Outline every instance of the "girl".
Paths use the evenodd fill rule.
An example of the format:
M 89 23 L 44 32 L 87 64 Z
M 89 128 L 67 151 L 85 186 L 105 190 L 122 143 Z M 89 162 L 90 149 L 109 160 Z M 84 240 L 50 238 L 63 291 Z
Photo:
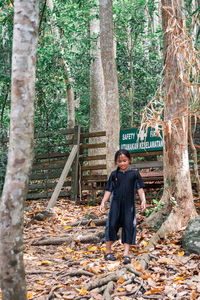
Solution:
M 141 201 L 141 206 L 143 213 L 146 208 L 146 203 L 145 194 L 143 189 L 144 185 L 143 181 L 138 171 L 132 170 L 129 167 L 131 159 L 130 154 L 127 150 L 123 149 L 116 152 L 114 160 L 117 166 L 117 170 L 113 171 L 110 176 L 105 188 L 105 193 L 100 206 L 100 211 L 103 212 L 105 203 L 111 197 L 111 202 L 109 214 L 106 225 L 105 235 L 106 237 L 106 252 L 104 256 L 105 260 L 109 260 L 113 261 L 117 259 L 111 251 L 111 247 L 114 241 L 118 240 L 117 234 L 120 227 L 122 227 L 122 242 L 124 245 L 123 263 L 126 264 L 130 263 L 131 261 L 129 254 L 130 245 L 134 245 L 136 238 L 136 218 L 135 199 L 136 189 L 138 193 Z

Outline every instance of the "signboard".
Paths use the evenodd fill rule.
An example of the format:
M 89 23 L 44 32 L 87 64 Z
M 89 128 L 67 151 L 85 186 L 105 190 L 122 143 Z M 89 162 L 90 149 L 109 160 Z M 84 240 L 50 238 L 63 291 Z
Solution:
M 162 151 L 163 149 L 163 141 L 161 137 L 156 136 L 155 129 L 150 127 L 148 129 L 147 136 L 145 136 L 145 132 L 143 131 L 140 132 L 140 137 L 139 134 L 139 129 L 137 128 L 128 129 L 124 130 L 120 130 L 120 149 L 125 149 L 127 150 L 131 153 L 137 152 L 156 151 Z M 162 137 L 162 133 L 160 130 L 160 134 Z

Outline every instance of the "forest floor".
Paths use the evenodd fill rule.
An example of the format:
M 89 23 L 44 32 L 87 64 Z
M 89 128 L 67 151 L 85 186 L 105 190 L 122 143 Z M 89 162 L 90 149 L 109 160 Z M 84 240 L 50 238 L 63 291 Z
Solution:
M 77 205 L 68 200 L 62 199 L 58 201 L 53 214 L 49 219 L 38 221 L 34 217 L 37 213 L 44 210 L 47 204 L 45 201 L 30 201 L 26 203 L 24 221 L 24 256 L 28 295 L 28 299 L 44 300 L 61 299 L 79 299 L 104 300 L 153 299 L 200 299 L 200 257 L 194 254 L 186 256 L 181 246 L 182 232 L 170 236 L 167 240 L 163 240 L 152 249 L 150 255 L 151 259 L 146 270 L 142 269 L 139 259 L 145 252 L 144 248 L 155 231 L 141 225 L 144 217 L 138 212 L 137 246 L 131 246 L 131 264 L 125 266 L 122 262 L 123 245 L 118 240 L 114 245 L 113 250 L 117 257 L 117 261 L 111 262 L 104 261 L 105 245 L 104 239 L 105 219 L 105 214 L 100 214 L 98 206 Z

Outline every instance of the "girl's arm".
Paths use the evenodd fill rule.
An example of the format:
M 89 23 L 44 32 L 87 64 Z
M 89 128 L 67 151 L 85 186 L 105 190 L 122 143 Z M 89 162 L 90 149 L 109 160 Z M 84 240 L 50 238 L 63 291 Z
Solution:
M 146 208 L 146 199 L 145 194 L 143 188 L 138 189 L 137 191 L 139 195 L 139 197 L 141 201 L 141 206 L 142 212 L 145 212 Z
M 104 210 L 105 202 L 109 200 L 111 193 L 110 191 L 105 191 L 105 193 L 100 205 L 100 208 L 99 208 L 102 213 Z

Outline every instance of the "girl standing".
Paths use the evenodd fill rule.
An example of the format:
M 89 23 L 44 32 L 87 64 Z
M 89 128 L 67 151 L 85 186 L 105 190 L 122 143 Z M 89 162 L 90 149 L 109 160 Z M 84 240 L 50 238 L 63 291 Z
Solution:
M 144 185 L 143 181 L 138 171 L 132 170 L 129 167 L 131 159 L 130 154 L 127 150 L 123 149 L 116 152 L 114 160 L 117 166 L 117 170 L 113 171 L 110 176 L 105 188 L 105 193 L 100 206 L 100 211 L 103 212 L 105 203 L 111 197 L 111 202 L 110 209 L 106 225 L 105 235 L 106 237 L 106 252 L 104 256 L 105 260 L 109 260 L 113 261 L 117 259 L 111 251 L 111 247 L 114 241 L 118 240 L 117 234 L 120 227 L 122 227 L 122 242 L 124 245 L 123 263 L 127 264 L 131 262 L 129 255 L 130 245 L 134 245 L 136 240 L 136 214 L 135 201 L 136 189 L 138 193 L 141 201 L 141 206 L 143 213 L 146 208 L 146 203 L 145 194 L 143 189 Z

